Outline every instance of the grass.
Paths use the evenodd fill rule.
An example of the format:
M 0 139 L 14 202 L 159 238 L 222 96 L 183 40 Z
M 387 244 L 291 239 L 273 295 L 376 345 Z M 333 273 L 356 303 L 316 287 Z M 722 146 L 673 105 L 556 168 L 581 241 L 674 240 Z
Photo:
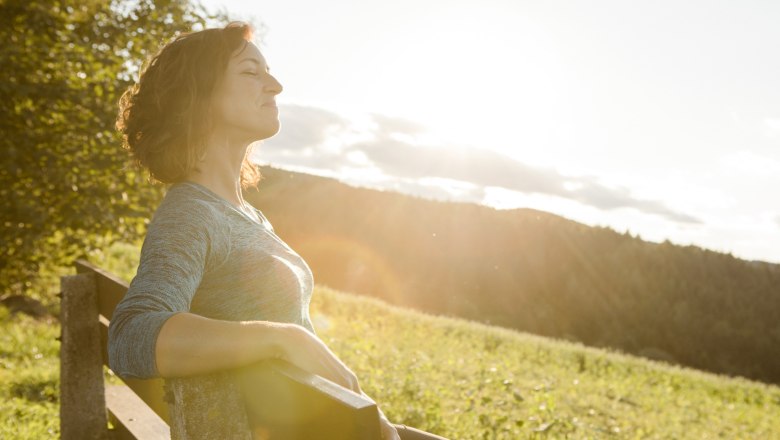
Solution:
M 5 307 L 0 306 L 0 439 L 32 439 L 55 438 L 59 437 L 59 342 L 54 339 L 59 335 L 59 324 L 56 320 L 39 321 L 20 314 L 11 316 Z
M 322 288 L 317 291 L 312 307 L 314 323 L 324 341 L 357 373 L 367 393 L 374 396 L 389 418 L 455 439 L 576 438 L 612 438 L 645 439 L 691 438 L 766 439 L 780 437 L 780 388 L 741 379 L 723 377 L 561 341 L 557 341 L 456 319 L 428 316 L 418 312 L 392 307 L 375 300 L 352 296 Z
M 457 439 L 572 438 L 658 439 L 683 438 L 767 439 L 780 437 L 780 387 L 710 374 L 601 350 L 450 318 L 437 317 L 317 286 L 310 311 L 319 336 L 356 372 L 366 393 L 374 397 L 391 420 Z M 22 315 L 11 315 L 0 306 L 0 439 L 55 438 L 59 436 L 58 403 L 59 386 L 58 349 L 59 326 L 57 320 L 37 321 Z M 104 266 L 128 279 L 134 273 L 133 246 L 112 249 L 100 258 L 111 257 Z

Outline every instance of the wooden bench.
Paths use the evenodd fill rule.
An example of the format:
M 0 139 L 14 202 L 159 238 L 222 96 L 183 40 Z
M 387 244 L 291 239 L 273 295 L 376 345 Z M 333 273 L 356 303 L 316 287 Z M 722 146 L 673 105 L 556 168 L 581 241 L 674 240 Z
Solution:
M 146 440 L 212 438 L 253 439 L 246 414 L 238 414 L 239 422 L 218 435 L 206 435 L 185 425 L 199 423 L 185 417 L 186 408 L 177 408 L 178 401 L 170 407 L 164 400 L 163 380 L 124 379 L 124 385 L 105 385 L 104 380 L 104 365 L 108 368 L 107 347 L 108 326 L 114 310 L 128 289 L 127 283 L 85 261 L 76 262 L 77 275 L 62 277 L 61 328 L 61 405 L 60 414 L 62 439 L 142 439 Z M 380 440 L 377 406 L 368 399 L 323 378 L 306 372 L 281 360 L 271 360 L 248 367 L 268 392 L 253 401 L 255 417 L 262 417 L 262 428 L 255 430 L 253 438 L 288 439 L 326 438 Z

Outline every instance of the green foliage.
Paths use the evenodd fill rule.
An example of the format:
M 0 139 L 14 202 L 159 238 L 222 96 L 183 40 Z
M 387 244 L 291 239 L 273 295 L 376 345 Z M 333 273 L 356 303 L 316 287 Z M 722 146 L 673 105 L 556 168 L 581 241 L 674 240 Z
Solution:
M 40 270 L 63 264 L 118 239 L 134 241 L 143 233 L 145 223 L 159 202 L 162 190 L 147 183 L 146 175 L 130 166 L 128 154 L 120 149 L 120 139 L 114 128 L 119 97 L 132 82 L 143 60 L 178 31 L 202 28 L 210 17 L 201 8 L 186 0 L 92 1 L 58 0 L 5 0 L 0 3 L 0 60 L 0 195 L 4 205 L 0 213 L 0 296 L 7 293 L 39 295 L 29 291 Z

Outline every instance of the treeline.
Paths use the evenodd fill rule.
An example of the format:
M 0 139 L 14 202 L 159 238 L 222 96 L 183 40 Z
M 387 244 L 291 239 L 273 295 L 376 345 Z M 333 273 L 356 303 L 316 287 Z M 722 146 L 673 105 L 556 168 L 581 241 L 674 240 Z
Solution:
M 431 201 L 389 192 L 350 187 L 334 180 L 265 167 L 259 192 L 251 194 L 249 199 L 269 217 L 278 233 L 305 258 L 315 273 L 315 282 L 436 313 L 463 317 L 542 335 L 573 340 L 720 373 L 780 384 L 780 266 L 761 262 L 751 262 L 692 246 L 652 243 L 606 228 L 591 227 L 547 213 L 528 209 L 498 210 L 473 204 Z

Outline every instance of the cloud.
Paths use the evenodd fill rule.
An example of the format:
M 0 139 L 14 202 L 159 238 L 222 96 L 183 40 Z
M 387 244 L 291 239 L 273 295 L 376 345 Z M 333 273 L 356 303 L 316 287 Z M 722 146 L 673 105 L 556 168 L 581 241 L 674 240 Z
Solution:
M 774 139 L 780 137 L 780 118 L 764 118 L 764 127 L 766 136 Z
M 343 152 L 326 151 L 323 149 L 319 149 L 310 147 L 297 149 L 287 148 L 281 148 L 275 145 L 269 144 L 263 144 L 255 149 L 253 153 L 255 159 L 262 163 L 268 163 L 301 167 L 314 169 L 337 170 L 346 164 L 347 160 Z
M 362 151 L 385 172 L 398 176 L 419 178 L 428 177 L 437 177 L 461 180 L 487 186 L 500 186 L 523 192 L 553 192 L 559 184 L 552 171 L 531 167 L 495 152 L 469 147 L 417 146 L 396 139 L 378 138 L 370 142 L 357 143 L 351 147 Z
M 425 128 L 418 123 L 406 119 L 388 116 L 376 113 L 372 113 L 371 116 L 377 125 L 378 136 L 387 137 L 393 134 L 412 135 L 417 135 L 425 132 Z
M 322 147 L 331 136 L 338 135 L 338 130 L 350 131 L 350 122 L 337 114 L 326 110 L 302 106 L 282 106 L 283 130 L 298 131 L 295 135 L 275 137 L 262 146 L 258 156 L 264 161 L 279 164 L 334 171 L 364 167 L 395 179 L 395 189 L 435 198 L 442 196 L 456 196 L 460 200 L 478 201 L 476 197 L 484 197 L 486 186 L 500 187 L 528 194 L 540 194 L 568 199 L 603 210 L 630 208 L 649 214 L 657 215 L 679 223 L 702 223 L 698 218 L 671 209 L 661 202 L 635 198 L 628 189 L 610 187 L 591 176 L 566 176 L 553 169 L 528 165 L 494 151 L 467 146 L 416 145 L 409 137 L 424 132 L 423 128 L 414 122 L 373 114 L 373 134 L 360 140 L 346 141 L 336 149 Z M 467 182 L 478 188 L 473 190 L 434 189 L 436 185 L 421 183 L 432 178 L 436 181 L 458 181 Z
M 398 192 L 417 195 L 425 198 L 445 201 L 450 200 L 455 200 L 463 202 L 481 203 L 485 199 L 486 193 L 484 187 L 476 186 L 451 185 L 441 182 L 428 182 L 418 179 L 396 178 L 387 184 L 383 185 L 383 189 L 390 189 Z
M 550 195 L 574 200 L 604 210 L 631 208 L 650 214 L 658 215 L 680 223 L 701 223 L 701 221 L 689 215 L 672 210 L 660 202 L 634 198 L 626 188 L 611 188 L 598 183 L 594 178 L 565 176 L 554 170 L 527 165 L 496 152 L 469 147 L 422 147 L 391 139 L 376 139 L 375 141 L 353 145 L 352 148 L 365 152 L 369 159 L 386 173 L 409 178 L 437 177 L 461 180 L 483 186 L 496 186 L 520 192 Z
M 662 203 L 657 201 L 638 199 L 631 196 L 630 191 L 625 188 L 609 188 L 587 178 L 576 179 L 583 183 L 581 187 L 572 190 L 570 198 L 591 206 L 604 210 L 608 210 L 622 208 L 632 208 L 645 213 L 658 215 L 677 222 L 692 224 L 701 224 L 701 220 L 689 215 L 671 210 Z
M 732 152 L 721 157 L 719 161 L 725 172 L 730 175 L 743 176 L 748 176 L 751 178 L 761 177 L 768 178 L 773 178 L 780 173 L 780 160 L 774 159 L 768 155 L 746 150 L 742 150 Z
M 272 138 L 273 143 L 276 148 L 280 148 L 296 150 L 311 146 L 321 145 L 328 138 L 328 134 L 334 131 L 346 129 L 350 124 L 347 119 L 335 113 L 321 108 L 290 104 L 279 106 L 282 128 L 278 134 Z

